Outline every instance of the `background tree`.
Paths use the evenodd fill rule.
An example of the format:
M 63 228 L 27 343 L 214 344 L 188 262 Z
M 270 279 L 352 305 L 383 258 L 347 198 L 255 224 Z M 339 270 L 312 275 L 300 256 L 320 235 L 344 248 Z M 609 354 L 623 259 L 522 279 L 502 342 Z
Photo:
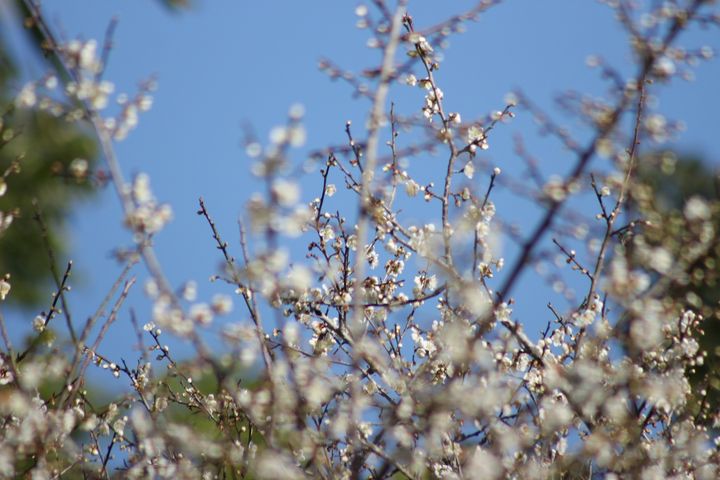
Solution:
M 13 213 L 12 227 L 0 234 L 0 271 L 10 274 L 13 281 L 13 302 L 26 306 L 36 306 L 47 299 L 48 281 L 52 275 L 47 252 L 52 251 L 60 262 L 66 258 L 65 226 L 77 201 L 91 194 L 97 182 L 91 179 L 97 155 L 95 140 L 80 126 L 45 111 L 15 108 L 15 98 L 20 80 L 15 60 L 7 48 L 5 35 L 0 35 L 0 172 L 6 171 L 13 164 L 15 173 L 4 180 L 12 185 L 0 199 L 0 210 Z M 40 213 L 46 230 L 42 232 L 41 225 L 35 218 Z
M 699 155 L 681 154 L 671 151 L 661 151 L 647 155 L 639 162 L 638 175 L 638 187 L 632 197 L 638 213 L 648 221 L 644 235 L 648 243 L 656 248 L 662 246 L 672 258 L 681 260 L 689 254 L 686 240 L 688 233 L 687 215 L 698 209 L 697 214 L 708 215 L 715 228 L 713 233 L 708 232 L 708 242 L 703 253 L 693 257 L 680 274 L 664 288 L 661 295 L 668 304 L 675 304 L 684 309 L 692 309 L 705 317 L 704 334 L 697 337 L 702 349 L 707 355 L 703 364 L 693 367 L 693 394 L 696 402 L 708 401 L 716 411 L 720 406 L 720 236 L 720 212 L 717 207 L 720 196 L 720 176 L 717 165 L 710 164 Z
M 104 183 L 103 172 L 95 172 L 98 151 L 94 135 L 76 122 L 69 122 L 45 111 L 14 108 L 14 98 L 21 80 L 13 53 L 7 48 L 8 39 L 0 32 L 0 139 L 0 173 L 15 162 L 20 168 L 10 181 L 15 183 L 6 196 L 0 197 L 0 208 L 13 209 L 15 226 L 0 236 L 0 271 L 12 275 L 14 292 L 11 301 L 19 305 L 34 307 L 47 300 L 48 281 L 58 274 L 50 271 L 48 254 L 38 256 L 38 252 L 54 252 L 57 261 L 63 262 L 67 255 L 66 224 L 77 201 L 92 195 L 93 190 Z M 8 7 L 4 11 L 11 15 L 16 14 L 24 25 L 28 47 L 61 79 L 67 75 L 65 68 L 48 49 L 48 39 L 33 20 L 33 4 L 20 0 L 15 0 L 15 14 Z M 157 0 L 164 6 L 173 11 L 185 9 L 191 4 L 188 0 Z M 45 231 L 41 236 L 36 234 L 43 228 L 36 218 L 38 212 L 42 214 Z

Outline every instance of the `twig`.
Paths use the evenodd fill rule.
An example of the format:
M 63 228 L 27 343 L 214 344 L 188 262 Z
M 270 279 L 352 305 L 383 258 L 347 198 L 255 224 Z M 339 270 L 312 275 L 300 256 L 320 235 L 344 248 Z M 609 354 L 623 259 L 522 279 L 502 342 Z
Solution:
M 477 271 L 479 251 L 478 250 L 478 243 L 479 237 L 477 227 L 474 232 L 473 253 L 473 259 L 472 272 L 474 277 L 476 271 Z M 487 203 L 489 200 L 490 195 L 494 187 L 497 174 L 495 170 L 491 174 L 490 181 L 482 202 L 480 209 L 481 214 Z
M 561 245 L 557 239 L 553 238 L 552 240 L 555 245 L 564 253 L 567 258 L 566 262 L 571 263 L 583 274 L 588 277 L 592 281 L 594 276 L 589 272 L 587 268 L 583 267 L 577 260 L 575 251 L 568 251 Z
M 106 30 L 101 57 L 101 68 L 97 73 L 95 78 L 96 82 L 101 80 L 107 68 L 109 57 L 113 47 L 113 40 L 116 28 L 119 22 L 118 16 L 111 17 L 111 19 Z
M 227 250 L 228 244 L 222 240 L 215 224 L 208 212 L 202 197 L 198 199 L 200 208 L 197 213 L 205 218 L 210 227 L 218 248 L 222 253 L 228 266 L 232 273 L 232 279 L 242 296 L 254 322 L 263 353 L 263 357 L 268 375 L 270 375 L 270 368 L 272 364 L 272 355 L 265 341 L 259 310 L 258 310 L 253 298 L 247 292 L 247 290 L 240 280 L 237 270 L 234 257 L 231 256 Z M 243 245 L 243 253 L 246 264 L 248 262 L 247 253 L 244 246 L 245 239 L 244 232 L 241 224 L 241 242 Z
M 49 232 L 43 218 L 38 202 L 34 198 L 33 205 L 35 210 L 34 217 L 40 228 L 43 241 L 49 260 L 51 273 L 56 284 L 57 290 L 56 296 L 54 297 L 52 306 L 45 320 L 45 327 L 52 318 L 53 313 L 57 311 L 56 307 L 58 298 L 60 298 L 63 311 L 69 333 L 73 344 L 77 344 L 77 338 L 65 294 L 67 280 L 69 276 L 73 261 L 69 261 L 64 275 L 61 280 L 57 267 L 55 255 L 49 237 Z
M 120 308 L 126 299 L 130 289 L 134 284 L 136 280 L 134 276 L 131 280 L 126 281 L 123 289 L 119 297 L 116 301 L 107 319 L 101 328 L 92 347 L 86 349 L 86 351 L 92 352 L 96 352 L 98 348 L 109 328 L 115 321 Z M 87 355 L 78 372 L 77 377 L 79 379 L 83 379 L 86 370 L 91 360 L 91 356 Z
M 360 191 L 357 237 L 357 248 L 354 268 L 355 282 L 353 299 L 354 323 L 359 324 L 363 314 L 363 310 L 360 306 L 362 300 L 360 295 L 365 263 L 365 244 L 369 221 L 370 210 L 372 206 L 371 198 L 372 192 L 372 184 L 378 158 L 379 131 L 383 116 L 385 101 L 390 87 L 389 82 L 393 68 L 395 53 L 400 40 L 402 23 L 405 12 L 405 0 L 401 0 L 394 14 L 388 42 L 384 52 L 379 82 L 375 95 L 370 115 L 367 145 L 365 153 L 365 162 Z
M 9 367 L 13 376 L 13 378 L 16 382 L 18 380 L 17 367 L 17 363 L 15 357 L 13 346 L 7 330 L 4 316 L 0 308 L 0 333 L 4 342 L 7 352 L 9 360 Z
M 634 129 L 631 144 L 628 150 L 629 156 L 624 180 L 613 209 L 608 215 L 600 199 L 600 201 L 606 223 L 606 229 L 591 278 L 591 282 L 586 299 L 588 305 L 595 293 L 598 279 L 602 271 L 609 242 L 613 235 L 613 227 L 618 217 L 625 198 L 633 171 L 636 158 L 637 147 L 639 143 L 639 137 L 645 99 L 645 77 L 641 77 L 639 84 L 639 93 L 634 124 Z M 593 177 L 593 188 L 595 188 Z

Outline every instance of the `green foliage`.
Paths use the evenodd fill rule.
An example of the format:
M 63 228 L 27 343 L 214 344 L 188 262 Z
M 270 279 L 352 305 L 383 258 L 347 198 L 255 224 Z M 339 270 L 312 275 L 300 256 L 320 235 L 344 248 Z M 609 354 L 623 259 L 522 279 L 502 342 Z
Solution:
M 0 175 L 15 164 L 14 172 L 6 178 L 7 191 L 0 199 L 0 211 L 13 213 L 15 218 L 10 228 L 0 235 L 0 274 L 10 273 L 14 292 L 8 299 L 24 306 L 35 306 L 47 299 L 47 286 L 50 274 L 47 244 L 60 260 L 65 256 L 64 227 L 76 200 L 91 193 L 93 189 L 86 174 L 70 167 L 76 159 L 85 160 L 88 168 L 92 167 L 98 152 L 94 139 L 76 125 L 42 111 L 16 109 L 12 100 L 18 85 L 12 85 L 16 75 L 13 60 L 4 46 L 0 36 L 0 112 L 4 112 L 0 120 Z M 42 236 L 39 223 L 34 218 L 39 211 L 48 229 Z
M 694 196 L 699 196 L 709 200 L 717 199 L 720 185 L 718 182 L 720 178 L 699 155 L 683 155 L 679 157 L 672 152 L 659 152 L 648 157 L 640 164 L 639 173 L 642 179 L 655 192 L 657 205 L 661 211 L 681 210 L 687 200 Z
M 702 350 L 708 353 L 703 365 L 697 366 L 691 377 L 696 401 L 710 401 L 716 408 L 720 407 L 720 320 L 720 212 L 717 207 L 720 196 L 720 175 L 698 156 L 689 155 L 679 156 L 671 152 L 660 152 L 648 156 L 641 161 L 638 174 L 647 191 L 635 192 L 636 201 L 647 214 L 651 225 L 646 229 L 645 236 L 650 245 L 663 245 L 668 248 L 673 259 L 680 260 L 688 253 L 684 239 L 688 234 L 688 225 L 685 218 L 684 209 L 690 199 L 697 197 L 706 201 L 711 207 L 711 223 L 714 228 L 714 233 L 708 242 L 706 250 L 698 256 L 694 256 L 684 267 L 683 275 L 667 286 L 662 296 L 668 301 L 702 314 L 705 319 L 704 334 L 698 338 Z
M 191 0 L 161 0 L 161 2 L 165 6 L 169 8 L 174 10 L 178 10 L 189 7 L 192 3 Z
M 14 64 L 8 53 L 6 48 L 2 41 L 0 41 L 0 95 L 6 89 L 10 79 L 14 77 L 16 73 Z
M 62 257 L 66 249 L 63 240 L 63 227 L 68 218 L 75 199 L 92 191 L 91 184 L 82 178 L 75 178 L 71 173 L 70 165 L 74 159 L 93 160 L 97 154 L 94 141 L 75 126 L 42 112 L 16 112 L 9 116 L 9 120 L 0 134 L 18 130 L 19 134 L 0 151 L 0 170 L 5 170 L 14 160 L 19 160 L 19 172 L 8 177 L 8 191 L 0 200 L 0 208 L 5 211 L 13 210 L 18 212 L 13 224 L 0 238 L 0 272 L 12 274 L 13 294 L 10 298 L 24 305 L 33 305 L 45 299 L 46 283 L 50 273 L 43 236 L 38 222 L 34 218 L 39 210 L 48 226 L 46 240 L 57 256 Z

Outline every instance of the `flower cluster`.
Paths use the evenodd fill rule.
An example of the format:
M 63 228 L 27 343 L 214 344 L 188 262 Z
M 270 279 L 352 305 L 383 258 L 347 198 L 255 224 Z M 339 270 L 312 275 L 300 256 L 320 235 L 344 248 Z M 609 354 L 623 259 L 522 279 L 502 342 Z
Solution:
M 54 45 L 54 53 L 64 65 L 70 78 L 64 85 L 63 95 L 69 103 L 64 102 L 58 98 L 57 90 L 61 83 L 56 74 L 49 74 L 41 81 L 27 83 L 16 96 L 16 105 L 22 108 L 31 108 L 36 107 L 57 116 L 63 116 L 71 121 L 84 118 L 95 121 L 95 117 L 117 142 L 126 138 L 129 132 L 137 126 L 139 113 L 150 110 L 153 102 L 150 92 L 155 89 L 155 81 L 149 81 L 142 84 L 139 92 L 132 99 L 125 93 L 118 94 L 114 99 L 120 110 L 116 115 L 108 115 L 101 119 L 101 113 L 108 109 L 115 86 L 112 82 L 101 79 L 105 67 L 98 51 L 98 43 L 94 40 L 73 40 L 61 45 Z
M 127 227 L 138 234 L 145 235 L 151 235 L 156 233 L 162 229 L 172 218 L 172 208 L 167 204 L 159 204 L 150 190 L 150 179 L 148 175 L 144 173 L 136 175 L 131 187 L 127 186 L 126 193 L 131 200 L 132 206 L 126 213 L 125 223 Z

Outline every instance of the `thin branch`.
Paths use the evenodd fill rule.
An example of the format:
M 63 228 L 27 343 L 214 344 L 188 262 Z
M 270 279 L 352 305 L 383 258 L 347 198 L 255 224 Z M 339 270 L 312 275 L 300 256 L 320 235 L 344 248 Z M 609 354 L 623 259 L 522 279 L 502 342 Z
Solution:
M 378 151 L 380 127 L 384 117 L 385 102 L 390 86 L 390 77 L 393 71 L 395 53 L 400 40 L 403 16 L 405 16 L 405 0 L 401 0 L 394 14 L 388 42 L 385 47 L 379 81 L 370 115 L 367 145 L 365 153 L 365 164 L 360 191 L 358 222 L 357 231 L 357 248 L 354 268 L 355 282 L 353 300 L 354 322 L 358 326 L 363 315 L 363 310 L 360 306 L 362 299 L 360 294 L 365 262 L 365 243 L 369 226 L 369 218 L 372 205 L 372 185 L 378 158 Z
M 202 196 L 199 200 L 200 208 L 197 213 L 205 218 L 210 227 L 218 249 L 222 252 L 226 263 L 232 274 L 232 279 L 241 294 L 250 313 L 254 324 L 255 324 L 258 337 L 262 350 L 267 374 L 270 375 L 270 368 L 272 364 L 272 355 L 265 340 L 259 311 L 253 299 L 248 293 L 248 289 L 242 283 L 238 274 L 234 257 L 231 256 L 227 250 L 228 244 L 222 240 L 218 230 L 205 205 Z M 247 253 L 244 245 L 245 239 L 244 232 L 241 225 L 241 242 L 243 245 L 243 254 L 247 264 Z
M 65 293 L 67 289 L 66 285 L 72 265 L 72 261 L 69 261 L 64 274 L 62 280 L 57 269 L 57 263 L 53 249 L 50 240 L 49 231 L 42 215 L 38 202 L 34 198 L 33 205 L 35 210 L 34 217 L 40 228 L 41 232 L 41 236 L 48 256 L 50 269 L 57 288 L 56 296 L 54 297 L 52 306 L 45 320 L 45 327 L 49 323 L 57 309 L 56 307 L 59 296 L 61 302 L 63 313 L 66 320 L 66 324 L 73 344 L 77 344 L 77 338 Z
M 91 353 L 87 355 L 80 368 L 77 375 L 77 379 L 83 379 L 85 375 L 85 372 L 90 363 L 92 355 L 97 351 L 99 346 L 110 327 L 115 321 L 122 305 L 128 296 L 130 288 L 134 285 L 136 280 L 134 276 L 131 280 L 126 281 L 122 291 L 115 303 L 108 318 L 104 323 L 91 348 L 86 348 L 86 352 Z

